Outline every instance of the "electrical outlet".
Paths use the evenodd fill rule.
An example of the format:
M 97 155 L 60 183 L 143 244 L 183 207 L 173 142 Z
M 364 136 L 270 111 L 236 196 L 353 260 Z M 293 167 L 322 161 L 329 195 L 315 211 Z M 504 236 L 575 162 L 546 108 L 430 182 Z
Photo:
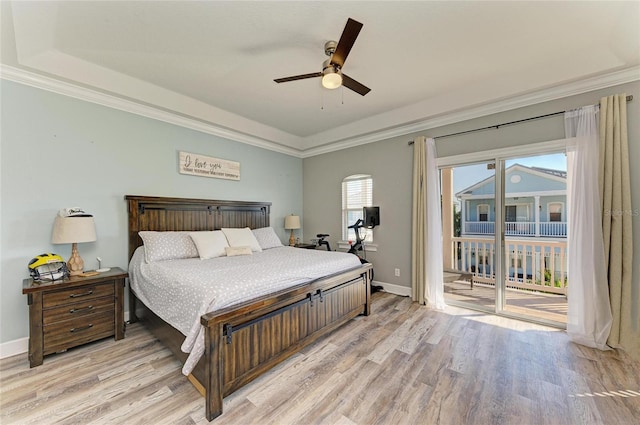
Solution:
M 395 276 L 398 277 L 400 276 L 400 270 L 399 268 L 395 268 Z

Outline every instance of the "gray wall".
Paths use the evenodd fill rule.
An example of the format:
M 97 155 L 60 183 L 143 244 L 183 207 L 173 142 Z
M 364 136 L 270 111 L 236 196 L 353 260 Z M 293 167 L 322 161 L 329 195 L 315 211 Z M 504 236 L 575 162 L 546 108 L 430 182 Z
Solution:
M 634 100 L 628 103 L 628 128 L 631 165 L 631 180 L 633 211 L 640 212 L 640 167 L 635 166 L 640 153 L 640 81 L 522 108 L 369 144 L 304 159 L 304 232 L 308 235 L 324 232 L 331 234 L 331 243 L 340 239 L 341 181 L 345 176 L 360 173 L 372 174 L 374 181 L 374 205 L 380 205 L 381 225 L 376 229 L 374 242 L 379 245 L 377 252 L 368 254 L 368 258 L 374 263 L 375 281 L 410 287 L 411 241 L 412 148 L 407 145 L 408 141 L 419 135 L 433 137 L 571 109 L 590 104 L 597 104 L 601 97 L 624 92 L 634 96 Z M 564 138 L 564 120 L 562 115 L 476 133 L 435 140 L 439 157 L 470 153 L 560 139 Z M 640 214 L 634 214 L 634 264 L 635 300 L 640 298 Z M 401 268 L 401 277 L 394 277 L 394 268 Z
M 380 207 L 380 226 L 375 228 L 373 243 L 380 245 L 377 252 L 367 252 L 367 259 L 374 264 L 376 281 L 408 286 L 410 277 L 411 223 L 412 149 L 407 146 L 407 142 L 410 138 L 405 137 L 398 140 L 390 140 L 329 153 L 304 159 L 304 201 L 303 226 L 304 234 L 313 237 L 319 233 L 329 233 L 332 248 L 337 248 L 337 241 L 341 240 L 341 186 L 343 178 L 355 174 L 370 174 L 373 180 L 373 205 Z M 400 268 L 400 277 L 394 277 L 394 268 Z
M 283 226 L 285 214 L 302 214 L 302 159 L 270 151 L 22 85 L 0 79 L 2 93 L 1 130 L 0 265 L 0 343 L 28 336 L 28 316 L 27 299 L 21 292 L 23 279 L 28 277 L 27 263 L 36 255 L 50 250 L 68 259 L 71 247 L 67 245 L 51 245 L 50 240 L 54 217 L 60 208 L 78 206 L 92 213 L 95 218 L 98 240 L 92 243 L 79 244 L 79 249 L 87 269 L 97 268 L 96 256 L 102 256 L 103 265 L 127 268 L 127 216 L 124 198 L 126 194 L 236 200 L 269 201 L 273 203 L 271 223 L 283 242 L 289 240 Z M 240 182 L 178 174 L 178 154 L 180 150 L 241 162 L 241 178 Z

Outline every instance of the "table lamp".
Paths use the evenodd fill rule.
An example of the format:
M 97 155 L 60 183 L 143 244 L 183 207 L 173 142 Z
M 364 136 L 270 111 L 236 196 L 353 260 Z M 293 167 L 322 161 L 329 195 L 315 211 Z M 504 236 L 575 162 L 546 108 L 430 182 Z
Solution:
M 289 245 L 291 246 L 295 246 L 294 228 L 295 229 L 299 229 L 300 227 L 300 217 L 292 214 L 293 215 L 287 216 L 285 218 L 285 229 L 287 230 L 291 230 L 290 234 Z
M 53 229 L 52 238 L 52 244 L 59 244 L 72 243 L 72 251 L 71 256 L 67 263 L 70 275 L 75 276 L 83 273 L 84 263 L 77 250 L 77 243 L 92 242 L 97 240 L 95 228 L 94 218 L 90 216 L 66 217 L 56 216 Z

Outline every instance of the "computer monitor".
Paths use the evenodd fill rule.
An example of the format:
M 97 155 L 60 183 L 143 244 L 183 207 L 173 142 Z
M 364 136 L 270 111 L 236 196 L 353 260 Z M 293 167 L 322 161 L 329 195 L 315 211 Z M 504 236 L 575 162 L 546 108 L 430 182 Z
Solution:
M 378 206 L 371 207 L 363 207 L 363 215 L 364 227 L 371 229 L 380 224 L 380 215 Z

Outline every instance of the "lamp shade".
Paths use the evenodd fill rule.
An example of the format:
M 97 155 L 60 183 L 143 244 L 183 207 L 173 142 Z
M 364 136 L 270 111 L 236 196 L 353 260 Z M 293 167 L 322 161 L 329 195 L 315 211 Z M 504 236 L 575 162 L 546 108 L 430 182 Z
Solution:
M 94 218 L 92 217 L 64 217 L 56 216 L 53 228 L 52 236 L 51 240 L 53 244 L 78 243 L 89 242 L 97 241 Z
M 336 71 L 331 69 L 327 69 L 324 74 L 322 78 L 322 84 L 325 88 L 330 89 L 336 89 L 342 85 L 342 75 Z
M 289 230 L 290 229 L 299 229 L 300 227 L 300 217 L 295 215 L 290 215 L 285 217 L 285 229 Z

